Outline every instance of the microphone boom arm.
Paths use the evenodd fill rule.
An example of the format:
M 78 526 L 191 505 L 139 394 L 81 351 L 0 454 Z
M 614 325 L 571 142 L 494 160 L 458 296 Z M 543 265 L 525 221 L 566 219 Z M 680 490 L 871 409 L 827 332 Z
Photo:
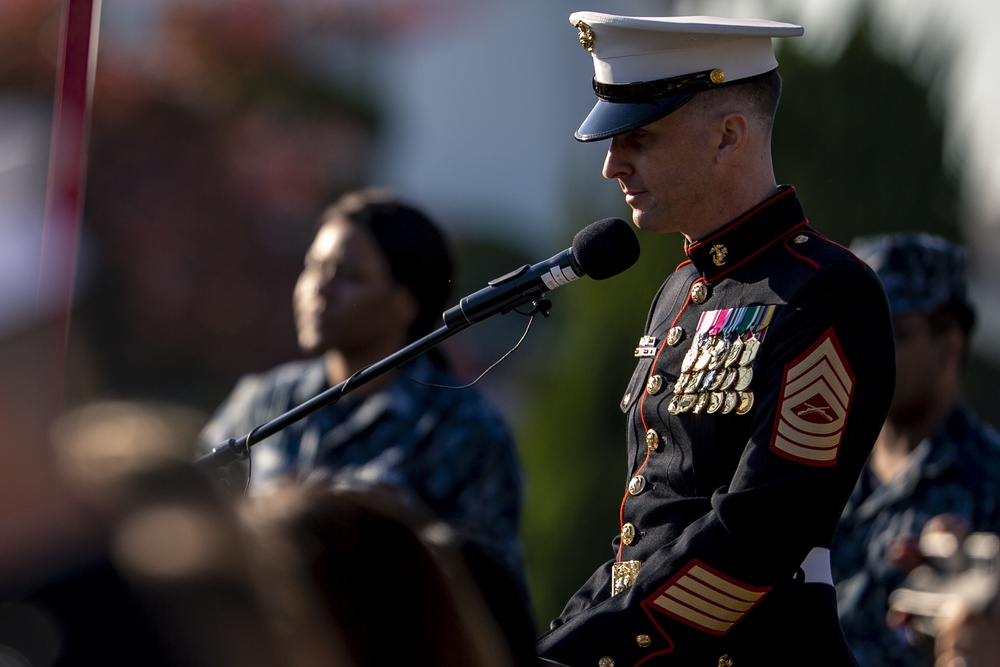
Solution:
M 489 318 L 498 313 L 504 314 L 515 308 L 540 298 L 549 290 L 577 279 L 584 273 L 575 266 L 572 249 L 567 249 L 546 261 L 535 265 L 525 265 L 502 276 L 489 281 L 486 287 L 461 299 L 458 304 L 444 312 L 443 317 L 446 326 L 451 328 L 463 323 L 474 324 Z
M 434 347 L 449 338 L 479 322 L 501 313 L 539 299 L 544 292 L 537 291 L 509 301 L 502 310 L 498 309 L 477 319 L 453 318 L 452 322 L 411 343 L 385 358 L 362 369 L 346 380 L 328 389 L 277 417 L 255 428 L 239 439 L 232 438 L 215 446 L 210 452 L 197 459 L 196 464 L 206 468 L 214 468 L 247 458 L 252 446 L 322 408 L 337 402 L 341 397 Z M 443 314 L 446 320 L 449 312 L 460 308 L 456 306 Z M 520 274 L 523 268 L 514 272 Z
M 470 326 L 528 303 L 536 302 L 536 311 L 547 315 L 550 305 L 547 301 L 543 306 L 538 303 L 548 291 L 587 275 L 600 280 L 616 275 L 633 264 L 639 256 L 639 245 L 628 223 L 616 218 L 609 218 L 591 224 L 574 237 L 573 246 L 538 264 L 524 266 L 489 282 L 487 287 L 463 298 L 459 304 L 442 313 L 443 326 L 385 358 L 359 371 L 346 380 L 268 422 L 255 428 L 238 440 L 231 438 L 197 460 L 198 465 L 219 466 L 247 458 L 253 445 L 320 409 L 337 401 L 345 394 L 415 357 Z

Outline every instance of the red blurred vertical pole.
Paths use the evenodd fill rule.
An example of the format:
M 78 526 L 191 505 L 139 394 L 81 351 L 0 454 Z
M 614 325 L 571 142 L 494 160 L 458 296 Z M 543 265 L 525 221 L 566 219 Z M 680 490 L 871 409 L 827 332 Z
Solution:
M 42 289 L 54 289 L 59 302 L 58 326 L 53 373 L 53 398 L 57 410 L 62 405 L 70 313 L 86 170 L 86 153 L 94 75 L 96 67 L 100 10 L 100 0 L 64 0 L 51 136 L 39 275 L 40 300 Z

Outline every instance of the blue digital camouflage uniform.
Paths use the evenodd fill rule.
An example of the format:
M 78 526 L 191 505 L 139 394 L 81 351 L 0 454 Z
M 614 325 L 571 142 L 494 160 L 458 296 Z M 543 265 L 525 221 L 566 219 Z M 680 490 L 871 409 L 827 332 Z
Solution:
M 918 536 L 930 518 L 943 513 L 954 513 L 967 520 L 972 531 L 1000 532 L 1000 436 L 959 401 L 933 435 L 915 448 L 909 466 L 891 483 L 883 486 L 866 467 L 848 502 L 835 535 L 831 558 L 842 626 L 861 667 L 881 667 L 933 665 L 933 659 L 913 646 L 902 633 L 892 631 L 886 624 L 889 595 L 902 584 L 906 574 L 885 561 L 886 546 L 897 539 Z M 956 308 L 972 321 L 975 315 L 967 294 L 964 251 L 948 241 L 926 233 L 914 232 L 861 238 L 853 242 L 851 248 L 874 269 L 885 287 L 893 316 L 913 312 L 931 313 L 942 307 Z
M 861 667 L 882 667 L 931 665 L 925 654 L 919 652 L 901 635 L 890 630 L 886 623 L 889 593 L 899 587 L 906 575 L 885 561 L 885 547 L 896 538 L 919 535 L 927 521 L 938 514 L 953 513 L 965 517 L 974 531 L 1000 532 L 1000 435 L 975 417 L 964 405 L 957 405 L 935 435 L 919 445 L 908 468 L 890 485 L 882 485 L 866 470 L 852 494 L 835 534 L 831 565 L 838 592 L 838 606 L 844 631 Z
M 670 275 L 655 297 L 637 350 L 638 365 L 620 405 L 627 417 L 628 467 L 613 560 L 605 563 L 573 597 L 537 645 L 543 657 L 573 667 L 666 665 L 715 667 L 719 665 L 850 665 L 853 660 L 838 623 L 827 552 L 836 523 L 865 463 L 888 408 L 894 381 L 894 356 L 891 325 L 885 295 L 875 275 L 857 257 L 810 228 L 793 188 L 784 186 L 777 194 L 702 240 L 686 245 L 687 260 Z
M 457 379 L 422 355 L 403 366 L 404 371 L 421 385 L 395 372 L 390 385 L 357 401 L 349 394 L 338 402 L 321 409 L 251 447 L 251 492 L 279 477 L 290 475 L 303 477 L 319 469 L 331 475 L 393 485 L 415 495 L 437 515 L 499 559 L 518 579 L 523 577 L 519 531 L 523 482 L 511 433 L 498 411 L 473 388 L 454 390 L 425 386 L 429 384 L 457 386 Z M 230 438 L 238 438 L 328 389 L 322 358 L 287 363 L 262 374 L 245 375 L 209 422 L 200 436 L 200 448 L 205 452 Z M 230 465 L 238 479 L 246 480 L 243 461 Z

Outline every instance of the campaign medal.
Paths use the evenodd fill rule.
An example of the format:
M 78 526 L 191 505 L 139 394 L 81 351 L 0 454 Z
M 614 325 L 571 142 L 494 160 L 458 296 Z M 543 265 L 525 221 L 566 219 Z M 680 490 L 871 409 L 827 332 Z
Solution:
M 738 404 L 736 408 L 736 414 L 745 414 L 749 411 L 753 404 L 754 396 L 752 391 L 747 390 L 739 392 L 738 397 Z
M 706 338 L 701 350 L 694 364 L 694 369 L 700 371 L 704 371 L 708 366 L 711 356 L 712 343 L 710 339 Z
M 728 351 L 729 343 L 725 338 L 719 337 L 711 348 L 710 357 L 708 364 L 708 368 L 713 371 L 717 370 L 723 366 Z
M 695 362 L 698 358 L 700 350 L 700 340 L 696 337 L 692 342 L 690 347 L 683 360 L 681 369 L 683 373 L 688 373 L 693 369 Z
M 760 343 L 756 336 L 756 333 L 752 333 L 749 338 L 745 339 L 743 350 L 739 360 L 739 365 L 742 367 L 746 367 L 753 364 L 756 358 Z
M 717 368 L 720 353 L 724 355 L 723 351 L 725 344 L 719 337 L 719 333 L 731 309 L 723 309 L 704 313 L 698 327 L 698 334 L 703 340 L 699 354 L 694 366 L 696 370 L 707 370 L 714 362 Z
M 754 395 L 750 387 L 754 374 L 754 367 L 764 335 L 776 309 L 776 305 L 759 305 L 702 312 L 689 348 L 682 362 L 681 373 L 673 385 L 674 395 L 668 405 L 670 414 L 693 413 L 747 414 L 753 406 Z
M 735 364 L 740 359 L 744 344 L 742 338 L 738 335 L 733 338 L 730 344 L 727 354 L 722 365 L 726 368 L 729 368 Z
M 733 388 L 738 391 L 742 391 L 748 387 L 753 377 L 753 369 L 748 366 L 744 367 L 740 367 L 737 372 L 737 378 Z
M 711 391 L 715 391 L 720 389 L 728 371 L 721 369 L 718 371 L 712 371 L 714 374 L 714 378 L 708 383 L 706 388 Z
M 730 357 L 734 342 L 738 340 L 736 333 L 743 315 L 743 308 L 724 309 L 715 330 L 716 341 L 709 364 L 709 368 L 717 371 L 726 367 L 727 361 Z
M 689 394 L 683 394 L 679 396 L 676 405 L 677 414 L 690 411 L 697 401 L 697 394 L 687 393 Z
M 718 373 L 714 370 L 710 370 L 705 372 L 698 385 L 697 390 L 700 391 L 704 391 L 710 388 L 710 387 L 715 381 Z
M 745 334 L 753 319 L 754 309 L 747 307 L 742 307 L 737 309 L 732 319 L 732 324 L 727 333 L 731 340 L 723 365 L 727 369 L 737 364 L 741 357 L 744 348 Z
M 732 388 L 738 376 L 738 368 L 727 368 L 719 387 L 719 388 L 725 390 Z

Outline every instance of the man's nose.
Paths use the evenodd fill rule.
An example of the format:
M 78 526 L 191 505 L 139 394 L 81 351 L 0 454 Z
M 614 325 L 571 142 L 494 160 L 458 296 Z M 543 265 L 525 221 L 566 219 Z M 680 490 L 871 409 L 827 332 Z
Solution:
M 602 171 L 602 175 L 606 178 L 611 179 L 616 179 L 620 178 L 628 173 L 628 164 L 623 158 L 623 154 L 618 137 L 612 137 L 605 159 Z

